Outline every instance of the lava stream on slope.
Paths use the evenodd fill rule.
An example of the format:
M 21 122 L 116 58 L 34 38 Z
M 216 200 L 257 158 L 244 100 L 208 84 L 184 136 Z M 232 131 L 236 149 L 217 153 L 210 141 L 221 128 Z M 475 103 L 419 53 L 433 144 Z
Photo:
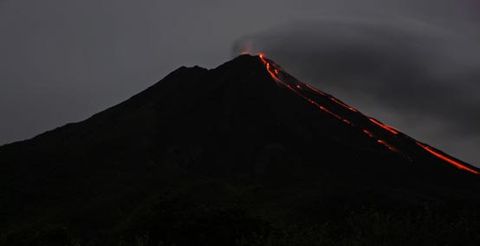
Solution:
M 361 127 L 353 123 L 353 119 L 349 119 L 336 113 L 319 102 L 308 96 L 308 93 L 314 94 L 321 97 L 326 97 L 330 101 L 343 108 L 367 118 L 371 125 L 384 131 L 385 133 L 394 137 L 398 135 L 405 136 L 396 129 L 371 117 L 366 116 L 356 109 L 336 98 L 323 92 L 312 86 L 294 79 L 293 81 L 282 79 L 283 73 L 284 73 L 280 67 L 270 60 L 266 58 L 264 54 L 260 53 L 258 56 L 265 66 L 266 70 L 271 77 L 279 86 L 283 86 L 307 101 L 312 105 L 343 123 L 359 129 L 362 133 L 387 149 L 395 153 L 401 154 L 409 159 L 411 159 L 400 152 L 399 148 L 385 139 L 382 138 L 373 133 L 369 130 Z M 480 175 L 480 172 L 464 164 L 460 161 L 441 153 L 441 151 L 412 139 L 416 145 L 431 155 L 455 167 L 456 168 L 473 174 Z

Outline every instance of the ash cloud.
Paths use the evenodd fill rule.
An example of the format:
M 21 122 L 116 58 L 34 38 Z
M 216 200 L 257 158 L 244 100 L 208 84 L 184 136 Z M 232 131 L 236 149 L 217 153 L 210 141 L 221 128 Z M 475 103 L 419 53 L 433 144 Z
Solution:
M 242 48 L 244 43 L 248 43 L 254 51 L 262 51 L 294 75 L 344 100 L 364 112 L 395 126 L 411 136 L 424 141 L 466 161 L 478 165 L 480 157 L 477 151 L 480 147 L 480 98 L 477 93 L 480 89 L 480 51 L 478 38 L 471 32 L 467 34 L 458 31 L 459 22 L 448 26 L 440 26 L 413 18 L 364 18 L 349 16 L 345 18 L 327 18 L 320 20 L 290 23 L 271 30 L 242 38 L 234 46 L 234 52 Z M 467 29 L 467 25 L 462 26 Z

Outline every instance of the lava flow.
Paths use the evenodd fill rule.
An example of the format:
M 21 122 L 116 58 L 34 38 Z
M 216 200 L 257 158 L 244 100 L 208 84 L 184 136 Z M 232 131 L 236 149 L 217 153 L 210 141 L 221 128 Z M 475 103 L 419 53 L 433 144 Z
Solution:
M 399 133 L 397 130 L 392 127 L 385 124 L 373 118 L 369 118 L 370 121 L 380 127 L 387 131 L 388 131 L 393 134 L 396 135 L 400 134 Z
M 443 154 L 431 147 L 418 142 L 416 144 L 431 154 L 444 161 L 458 168 L 459 169 L 467 171 L 474 174 L 480 175 L 480 172 L 466 166 L 458 161 L 454 160 L 454 159 Z
M 356 113 L 360 113 L 356 109 L 348 105 L 333 97 L 328 95 L 312 86 L 303 83 L 296 80 L 293 86 L 288 82 L 283 80 L 280 76 L 280 69 L 276 67 L 273 63 L 266 59 L 264 54 L 260 53 L 259 57 L 266 68 L 266 70 L 272 78 L 277 84 L 287 88 L 296 94 L 304 99 L 311 104 L 325 113 L 346 124 L 352 127 L 356 127 L 356 125 L 352 123 L 352 121 L 343 117 L 329 109 L 325 106 L 314 100 L 303 93 L 301 93 L 305 90 L 310 90 L 311 93 L 322 96 L 327 98 L 331 101 L 344 108 Z M 366 134 L 366 135 L 374 140 L 378 144 L 393 152 L 399 153 L 399 150 L 385 140 L 379 138 L 369 131 L 365 129 L 360 129 L 362 133 Z M 378 121 L 370 118 L 370 120 L 380 126 L 384 129 L 389 131 L 395 134 L 399 134 L 394 129 L 381 123 Z
M 286 81 L 281 78 L 281 69 L 275 64 L 266 58 L 264 54 L 260 52 L 259 57 L 265 66 L 267 71 L 271 77 L 277 84 L 287 88 L 323 112 L 352 127 L 357 127 L 364 134 L 389 150 L 396 153 L 400 153 L 399 149 L 384 139 L 381 139 L 371 131 L 364 128 L 361 128 L 354 124 L 352 120 L 344 118 L 308 96 L 306 92 L 328 98 L 329 100 L 342 107 L 353 112 L 358 113 L 365 117 L 372 124 L 395 136 L 401 134 L 398 130 L 375 119 L 370 117 L 366 117 L 354 108 L 331 96 L 319 90 L 312 86 L 296 80 L 292 81 Z M 471 168 L 431 147 L 418 142 L 414 141 L 417 145 L 430 154 L 443 161 L 459 169 L 478 175 L 480 175 L 480 172 L 472 168 Z M 407 155 L 406 157 L 410 159 Z
M 353 112 L 357 112 L 359 111 L 354 108 L 335 98 L 334 97 L 330 97 L 330 101 L 331 100 L 336 103 L 349 110 Z
M 346 119 L 342 118 L 342 117 L 323 106 L 318 103 L 312 99 L 306 96 L 300 91 L 302 88 L 303 82 L 301 85 L 300 83 L 294 86 L 292 86 L 288 83 L 283 80 L 279 77 L 280 70 L 273 65 L 265 58 L 264 54 L 260 53 L 259 56 L 261 60 L 265 65 L 267 71 L 270 75 L 277 83 L 278 84 L 283 86 L 287 88 L 310 103 L 324 112 L 345 123 L 350 124 L 352 123 Z M 324 95 L 323 91 L 321 94 Z

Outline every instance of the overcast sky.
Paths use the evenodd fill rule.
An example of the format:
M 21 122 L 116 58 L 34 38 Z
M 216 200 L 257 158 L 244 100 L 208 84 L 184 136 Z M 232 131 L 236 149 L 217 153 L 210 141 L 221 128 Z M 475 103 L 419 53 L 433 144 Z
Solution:
M 182 65 L 217 66 L 229 59 L 246 43 L 251 43 L 254 49 L 263 51 L 293 75 L 343 99 L 363 111 L 395 126 L 410 135 L 433 145 L 474 164 L 480 163 L 480 133 L 480 32 L 479 24 L 480 2 L 476 0 L 292 0 L 238 1 L 216 0 L 191 1 L 183 0 L 41 0 L 0 0 L 0 144 L 27 138 L 69 122 L 82 120 L 95 113 L 124 100 L 159 80 L 169 72 Z

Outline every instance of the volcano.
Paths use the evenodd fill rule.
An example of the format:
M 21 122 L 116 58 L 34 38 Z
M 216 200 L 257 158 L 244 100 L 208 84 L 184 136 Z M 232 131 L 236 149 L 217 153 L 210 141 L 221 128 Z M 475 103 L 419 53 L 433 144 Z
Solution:
M 257 56 L 242 55 L 212 70 L 196 67 L 181 67 L 141 93 L 82 122 L 65 125 L 29 140 L 14 143 L 0 147 L 0 228 L 4 232 L 0 238 L 6 245 L 67 244 L 75 240 L 92 244 L 110 244 L 142 238 L 150 242 L 161 242 L 179 245 L 233 245 L 238 239 L 270 230 L 272 224 L 313 224 L 341 220 L 347 214 L 372 209 L 401 215 L 427 207 L 449 212 L 476 208 L 480 203 L 480 186 L 479 169 L 415 139 L 324 92 L 296 79 L 274 62 L 261 54 Z

